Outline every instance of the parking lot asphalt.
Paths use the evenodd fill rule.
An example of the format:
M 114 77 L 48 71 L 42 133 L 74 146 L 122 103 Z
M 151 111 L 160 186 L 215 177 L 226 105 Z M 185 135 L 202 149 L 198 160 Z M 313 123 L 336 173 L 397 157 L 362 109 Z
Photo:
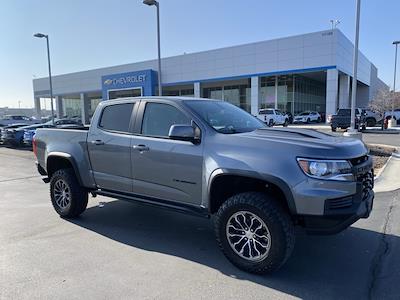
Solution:
M 372 214 L 369 219 L 359 221 L 341 234 L 330 236 L 308 236 L 299 230 L 293 255 L 284 267 L 276 273 L 266 276 L 258 276 L 245 273 L 237 269 L 229 263 L 218 249 L 210 220 L 100 197 L 90 199 L 88 210 L 77 220 L 63 220 L 54 212 L 49 199 L 48 185 L 42 182 L 35 169 L 32 152 L 0 148 L 0 299 L 241 299 L 295 298 L 312 299 L 400 299 L 400 293 L 400 206 L 400 190 L 377 194 Z

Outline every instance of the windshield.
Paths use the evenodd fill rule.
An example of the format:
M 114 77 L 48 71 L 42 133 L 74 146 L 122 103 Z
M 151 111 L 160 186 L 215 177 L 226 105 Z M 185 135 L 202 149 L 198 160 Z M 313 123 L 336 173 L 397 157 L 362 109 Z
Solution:
M 298 115 L 300 116 L 305 116 L 311 114 L 308 112 L 303 112 Z
M 227 102 L 219 101 L 191 100 L 189 100 L 184 103 L 197 115 L 217 131 L 221 133 L 228 134 L 248 132 L 267 126 L 265 124 L 242 109 Z

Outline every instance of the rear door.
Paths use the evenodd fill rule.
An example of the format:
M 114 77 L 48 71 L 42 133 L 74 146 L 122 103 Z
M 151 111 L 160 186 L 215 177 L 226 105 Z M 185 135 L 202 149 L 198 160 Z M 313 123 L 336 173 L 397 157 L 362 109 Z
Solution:
M 92 124 L 88 136 L 87 144 L 94 178 L 97 185 L 101 189 L 125 192 L 132 192 L 131 153 L 132 125 L 134 121 L 136 102 L 124 102 L 105 106 L 96 124 Z
M 138 134 L 133 136 L 132 141 L 132 163 L 134 170 L 133 193 L 148 197 L 177 202 L 184 204 L 194 204 L 199 205 L 201 202 L 202 182 L 203 160 L 203 144 L 194 145 L 192 142 L 172 140 L 168 138 L 169 128 L 175 124 L 191 124 L 191 117 L 173 102 L 158 100 L 156 101 L 142 101 L 138 114 L 137 126 Z

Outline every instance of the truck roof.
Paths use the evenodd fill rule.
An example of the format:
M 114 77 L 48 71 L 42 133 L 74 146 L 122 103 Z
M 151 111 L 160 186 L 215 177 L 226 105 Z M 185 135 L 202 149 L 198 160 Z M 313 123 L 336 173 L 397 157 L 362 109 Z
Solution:
M 119 98 L 110 100 L 106 100 L 108 104 L 110 101 L 114 102 L 118 102 L 132 100 L 140 100 L 153 99 L 151 100 L 160 99 L 166 99 L 172 101 L 180 102 L 183 101 L 194 100 L 213 101 L 224 101 L 220 99 L 217 99 L 201 98 L 193 97 L 173 96 L 172 96 L 144 96 L 140 97 L 131 97 Z

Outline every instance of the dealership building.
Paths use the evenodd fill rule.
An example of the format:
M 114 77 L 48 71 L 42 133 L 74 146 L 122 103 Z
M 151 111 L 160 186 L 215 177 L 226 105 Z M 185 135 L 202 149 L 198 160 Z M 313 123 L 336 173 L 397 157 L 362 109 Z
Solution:
M 339 29 L 329 30 L 206 51 L 162 58 L 162 95 L 167 96 L 186 96 L 222 99 L 238 106 L 255 115 L 263 108 L 276 108 L 294 114 L 309 110 L 318 111 L 324 115 L 334 114 L 338 108 L 349 108 L 352 88 L 352 61 L 354 45 Z M 53 76 L 53 93 L 56 100 L 57 117 L 70 116 L 79 116 L 87 125 L 99 101 L 122 97 L 158 95 L 157 78 L 157 60 L 146 61 Z M 379 89 L 388 87 L 378 77 L 378 71 L 375 65 L 360 52 L 358 66 L 356 106 L 365 108 Z M 48 78 L 33 79 L 33 85 L 36 114 L 41 115 L 41 98 L 50 98 L 49 83 Z

